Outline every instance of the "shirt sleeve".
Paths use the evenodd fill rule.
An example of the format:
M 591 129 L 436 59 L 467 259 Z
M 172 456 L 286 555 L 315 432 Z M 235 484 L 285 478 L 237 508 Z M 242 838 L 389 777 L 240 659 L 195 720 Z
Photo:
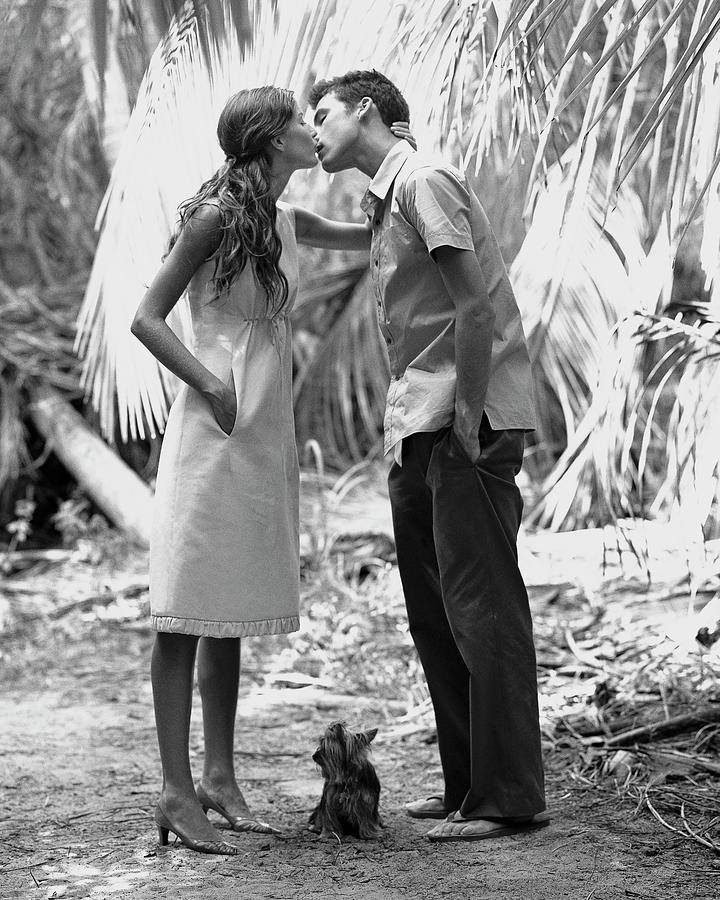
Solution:
M 418 232 L 430 252 L 439 246 L 449 246 L 459 249 L 474 250 L 470 216 L 470 197 L 467 187 L 449 168 L 425 166 L 416 170 L 405 180 L 401 207 L 408 220 Z

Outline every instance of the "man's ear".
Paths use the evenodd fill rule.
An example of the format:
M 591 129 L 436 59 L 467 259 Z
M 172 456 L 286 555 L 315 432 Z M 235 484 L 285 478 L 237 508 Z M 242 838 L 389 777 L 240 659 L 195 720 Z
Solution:
M 281 135 L 271 138 L 270 142 L 271 146 L 278 150 L 284 150 L 284 137 Z
M 369 97 L 363 97 L 359 103 L 357 109 L 357 116 L 360 120 L 366 115 L 373 105 L 373 100 Z

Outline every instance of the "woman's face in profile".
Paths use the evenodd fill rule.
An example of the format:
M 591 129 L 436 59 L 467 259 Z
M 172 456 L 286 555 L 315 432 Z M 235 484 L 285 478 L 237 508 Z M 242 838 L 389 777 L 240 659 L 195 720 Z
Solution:
M 305 121 L 302 111 L 297 107 L 292 121 L 282 136 L 284 142 L 283 155 L 286 161 L 296 168 L 313 168 L 317 163 L 317 158 L 315 154 L 315 134 L 313 128 Z

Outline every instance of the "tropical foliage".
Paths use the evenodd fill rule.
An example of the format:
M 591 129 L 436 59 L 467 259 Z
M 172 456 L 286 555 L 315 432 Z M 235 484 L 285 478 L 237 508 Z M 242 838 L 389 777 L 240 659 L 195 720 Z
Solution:
M 669 514 L 677 503 L 678 487 L 690 478 L 706 500 L 694 508 L 700 517 L 717 507 L 718 441 L 703 449 L 702 474 L 694 463 L 711 422 L 707 404 L 692 405 L 687 384 L 703 384 L 702 396 L 711 397 L 717 377 L 713 353 L 720 253 L 720 80 L 718 70 L 720 0 L 416 0 L 412 4 L 386 0 L 306 0 L 124 3 L 94 2 L 94 17 L 86 23 L 86 46 L 95 48 L 94 106 L 102 123 L 122 104 L 112 100 L 113 64 L 132 43 L 137 70 L 139 35 L 165 34 L 151 59 L 121 143 L 109 138 L 121 129 L 103 130 L 104 147 L 116 164 L 100 217 L 102 233 L 81 316 L 79 346 L 85 358 L 85 383 L 107 433 L 140 434 L 161 428 L 174 387 L 128 335 L 128 320 L 160 256 L 177 205 L 219 161 L 212 140 L 217 111 L 227 95 L 242 85 L 276 81 L 302 93 L 315 77 L 362 65 L 379 67 L 402 87 L 413 112 L 412 126 L 422 146 L 435 146 L 473 176 L 501 236 L 526 320 L 537 369 L 541 422 L 534 454 L 535 474 L 546 476 L 536 520 L 557 526 L 645 511 Z M 301 342 L 298 420 L 339 455 L 356 458 L 377 444 L 379 402 L 385 376 L 359 271 L 342 267 L 322 284 L 337 283 L 352 300 L 327 318 L 333 330 Z M 317 181 L 291 188 L 323 211 L 332 205 Z M 504 226 L 522 213 L 526 234 Z M 688 279 L 673 273 L 672 260 L 681 259 Z M 308 294 L 299 314 L 313 317 Z M 28 16 L 44 4 L 26 3 Z
M 92 222 L 108 176 L 93 126 L 74 47 L 68 36 L 66 11 L 57 4 L 4 4 L 0 21 L 0 321 L 0 496 L 30 462 L 23 423 L 32 384 L 42 381 L 80 398 L 78 361 L 73 352 L 75 322 L 95 250 Z

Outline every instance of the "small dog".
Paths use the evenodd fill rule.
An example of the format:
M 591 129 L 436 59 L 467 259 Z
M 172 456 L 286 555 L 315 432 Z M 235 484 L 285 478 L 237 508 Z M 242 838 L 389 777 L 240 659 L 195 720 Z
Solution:
M 377 733 L 377 729 L 359 733 L 351 733 L 342 722 L 336 722 L 327 728 L 312 758 L 319 766 L 324 777 L 324 784 L 320 802 L 310 815 L 309 829 L 324 836 L 348 834 L 364 840 L 378 838 L 383 825 L 378 812 L 380 785 L 375 769 L 369 759 L 369 746 Z

